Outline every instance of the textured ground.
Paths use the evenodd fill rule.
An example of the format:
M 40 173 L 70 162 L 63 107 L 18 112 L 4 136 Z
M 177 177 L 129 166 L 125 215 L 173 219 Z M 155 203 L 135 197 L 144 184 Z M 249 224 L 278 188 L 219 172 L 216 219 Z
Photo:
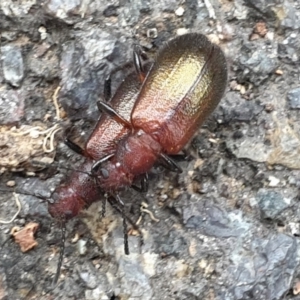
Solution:
M 250 1 L 208 0 L 94 1 L 88 0 L 24 1 L 2 0 L 0 4 L 1 59 L 0 70 L 0 144 L 1 190 L 14 182 L 17 188 L 31 194 L 47 196 L 69 172 L 66 168 L 76 168 L 81 159 L 63 144 L 64 130 L 73 126 L 72 135 L 80 141 L 84 141 L 98 116 L 96 102 L 102 94 L 104 79 L 115 68 L 131 61 L 133 44 L 139 43 L 151 58 L 164 42 L 177 35 L 187 32 L 202 32 L 223 49 L 228 61 L 229 77 L 227 91 L 219 106 L 201 129 L 188 148 L 190 159 L 179 163 L 185 172 L 179 175 L 159 169 L 153 170 L 150 175 L 150 189 L 146 195 L 127 190 L 122 196 L 133 218 L 138 219 L 141 214 L 140 202 L 148 203 L 147 211 L 142 212 L 141 226 L 145 242 L 139 250 L 139 238 L 131 236 L 129 242 L 131 254 L 125 257 L 123 249 L 122 219 L 109 208 L 105 219 L 101 219 L 101 204 L 97 204 L 67 224 L 66 253 L 58 286 L 50 290 L 57 263 L 60 239 L 60 228 L 47 212 L 47 204 L 32 195 L 19 195 L 21 211 L 12 223 L 4 224 L 2 220 L 9 220 L 18 210 L 12 193 L 0 193 L 0 299 L 190 299 L 216 300 L 261 299 L 300 299 L 300 229 L 299 225 L 300 211 L 299 197 L 300 177 L 300 2 L 290 0 Z M 36 234 L 37 246 L 24 254 L 10 236 L 11 227 L 22 227 L 32 221 L 40 224 Z M 49 168 L 39 170 L 32 160 L 51 163 L 55 155 L 55 163 Z M 113 90 L 117 87 L 125 72 L 123 68 L 113 77 Z M 59 114 L 55 108 L 61 106 Z

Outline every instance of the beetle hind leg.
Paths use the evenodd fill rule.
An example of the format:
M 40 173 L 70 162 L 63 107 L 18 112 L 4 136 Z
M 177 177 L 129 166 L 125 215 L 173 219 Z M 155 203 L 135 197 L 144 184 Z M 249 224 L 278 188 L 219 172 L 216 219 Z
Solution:
M 142 58 L 147 59 L 145 52 L 144 53 L 139 45 L 134 45 L 133 56 L 133 63 L 136 71 L 139 77 L 140 82 L 142 82 L 144 81 L 147 74 L 144 66 L 142 62 Z
M 144 193 L 148 191 L 149 184 L 148 183 L 148 175 L 149 174 L 145 173 L 142 178 L 141 181 L 141 185 L 140 187 L 135 185 L 131 185 L 131 189 L 132 188 L 138 192 Z
M 114 154 L 110 154 L 106 156 L 99 160 L 94 163 L 92 167 L 91 172 L 93 175 L 97 175 L 97 174 L 102 163 L 108 160 L 114 156 Z
M 104 100 L 108 102 L 109 101 L 110 101 L 112 95 L 111 90 L 111 75 L 108 75 L 106 79 L 105 78 L 104 86 L 104 90 L 103 92 L 104 96 Z
M 100 111 L 107 114 L 111 117 L 117 122 L 122 124 L 127 127 L 131 128 L 132 127 L 130 122 L 129 122 L 120 115 L 117 112 L 117 111 L 108 104 L 102 101 L 98 101 L 97 104 L 99 111 Z
M 160 154 L 161 161 L 163 166 L 171 171 L 179 173 L 182 173 L 182 170 L 180 166 L 169 156 L 163 153 Z
M 59 257 L 56 271 L 52 285 L 54 289 L 58 281 L 61 270 L 62 265 L 64 256 L 65 249 L 66 235 L 66 225 L 65 220 L 61 220 L 61 241 Z
M 72 150 L 76 153 L 83 156 L 86 156 L 85 153 L 84 149 L 83 149 L 78 145 L 69 139 L 70 138 L 65 138 L 64 143 Z

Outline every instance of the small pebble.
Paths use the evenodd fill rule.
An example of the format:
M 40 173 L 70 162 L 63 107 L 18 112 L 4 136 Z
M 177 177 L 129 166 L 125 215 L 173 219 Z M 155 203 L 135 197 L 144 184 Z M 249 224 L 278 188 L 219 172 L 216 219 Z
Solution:
M 157 29 L 155 28 L 151 28 L 147 30 L 147 37 L 150 38 L 154 39 L 156 38 L 158 34 L 157 33 Z
M 178 28 L 176 33 L 177 33 L 178 36 L 183 35 L 187 33 L 188 33 L 188 29 L 184 28 Z
M 16 184 L 17 183 L 13 180 L 8 181 L 6 184 L 8 187 L 14 187 Z
M 268 180 L 269 178 L 269 186 L 274 187 L 278 185 L 280 181 L 279 179 L 273 176 L 269 176 Z
M 86 243 L 88 243 L 84 240 L 80 239 L 77 243 L 77 245 L 78 251 L 80 255 L 85 255 L 87 251 Z
M 181 17 L 182 15 L 183 17 L 184 11 L 185 11 L 183 7 L 180 6 L 175 12 L 176 15 Z

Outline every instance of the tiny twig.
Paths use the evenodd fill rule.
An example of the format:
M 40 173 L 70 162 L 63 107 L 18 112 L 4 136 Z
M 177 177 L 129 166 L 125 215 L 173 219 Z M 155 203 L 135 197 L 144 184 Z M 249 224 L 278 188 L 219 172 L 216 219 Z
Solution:
M 18 195 L 15 193 L 13 193 L 15 199 L 16 205 L 17 203 L 18 210 L 13 217 L 9 221 L 1 220 L 0 221 L 1 224 L 9 224 L 13 222 L 20 212 L 21 210 L 21 204 L 19 200 Z
M 142 220 L 142 215 L 140 215 L 140 216 L 136 222 L 136 224 L 138 227 L 141 222 Z
M 149 214 L 150 217 L 153 221 L 158 222 L 161 220 L 157 219 L 151 211 L 147 209 L 148 205 L 144 202 L 141 203 L 141 209 L 140 207 L 141 212 Z M 136 225 L 140 224 L 141 220 L 142 220 L 142 216 L 140 216 L 136 223 Z
M 61 86 L 58 86 L 55 91 L 52 98 L 56 111 L 56 116 L 57 120 L 60 120 L 61 119 L 60 114 L 60 110 L 58 102 L 58 97 L 57 97 L 59 92 L 61 88 Z
M 58 124 L 55 124 L 54 126 L 50 128 L 51 130 L 44 139 L 43 144 L 43 149 L 45 153 L 49 153 L 53 151 L 54 149 L 54 137 L 57 132 L 61 130 L 61 128 L 57 128 Z M 47 143 L 48 139 L 50 141 L 50 145 L 48 149 L 47 147 Z
M 48 133 L 51 129 L 47 129 L 43 131 L 38 131 L 42 129 L 42 127 L 38 126 L 34 127 L 32 127 L 22 132 L 11 132 L 9 133 L 13 136 L 24 136 L 28 134 L 33 135 L 37 137 L 40 135 Z M 20 129 L 21 129 L 24 127 L 22 126 Z
M 216 17 L 214 9 L 212 5 L 209 0 L 204 0 L 204 2 L 209 14 L 209 17 L 213 19 L 216 19 Z

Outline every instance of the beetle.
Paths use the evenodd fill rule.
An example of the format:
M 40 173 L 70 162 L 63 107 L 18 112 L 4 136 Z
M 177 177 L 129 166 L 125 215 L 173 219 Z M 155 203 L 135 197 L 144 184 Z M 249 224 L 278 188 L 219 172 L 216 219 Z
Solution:
M 176 169 L 176 165 L 168 156 L 179 152 L 192 137 L 208 115 L 216 108 L 224 92 L 227 82 L 227 67 L 224 55 L 220 48 L 212 43 L 202 34 L 194 33 L 180 36 L 165 44 L 160 51 L 146 75 L 140 90 L 130 76 L 123 82 L 112 102 L 112 106 L 102 102 L 98 103 L 100 108 L 113 119 L 100 119 L 95 129 L 87 143 L 86 149 L 77 151 L 99 161 L 92 167 L 93 172 L 102 191 L 110 193 L 113 197 L 118 199 L 118 191 L 133 184 L 134 180 L 141 175 L 147 173 L 160 158 Z M 56 199 L 50 207 L 50 211 L 53 217 L 63 212 L 59 209 L 60 199 Z M 142 73 L 140 60 L 135 59 L 138 72 Z M 107 136 L 112 127 L 114 136 L 112 140 Z M 75 216 L 79 212 L 68 210 L 69 216 Z M 130 114 L 130 122 L 126 120 L 133 104 L 133 108 Z M 105 138 L 104 143 L 100 139 L 97 144 L 97 138 Z M 106 147 L 102 152 L 102 145 Z M 124 112 L 125 118 L 120 114 Z M 118 96 L 123 94 L 124 98 Z
M 66 220 L 75 216 L 84 208 L 88 207 L 91 203 L 101 199 L 97 198 L 102 192 L 110 194 L 110 203 L 116 204 L 124 219 L 123 201 L 119 198 L 119 191 L 127 187 L 133 186 L 133 182 L 142 175 L 147 173 L 159 159 L 163 159 L 172 170 L 181 170 L 169 156 L 178 153 L 190 140 L 209 114 L 216 108 L 225 90 L 227 82 L 227 64 L 223 53 L 219 47 L 213 44 L 202 34 L 194 33 L 177 37 L 164 45 L 145 76 L 139 59 L 135 56 L 135 65 L 141 80 L 135 82 L 129 75 L 117 91 L 110 104 L 99 102 L 98 107 L 104 112 L 88 141 L 84 150 L 71 143 L 67 142 L 75 151 L 97 161 L 92 167 L 90 160 L 81 167 L 87 171 L 91 168 L 94 180 L 85 174 L 76 175 L 72 177 L 70 186 L 78 184 L 75 190 L 84 193 L 79 197 L 78 192 L 76 195 L 63 192 L 64 188 L 60 186 L 53 196 L 54 203 L 49 204 L 49 211 L 52 216 Z M 125 240 L 125 253 L 129 252 Z

